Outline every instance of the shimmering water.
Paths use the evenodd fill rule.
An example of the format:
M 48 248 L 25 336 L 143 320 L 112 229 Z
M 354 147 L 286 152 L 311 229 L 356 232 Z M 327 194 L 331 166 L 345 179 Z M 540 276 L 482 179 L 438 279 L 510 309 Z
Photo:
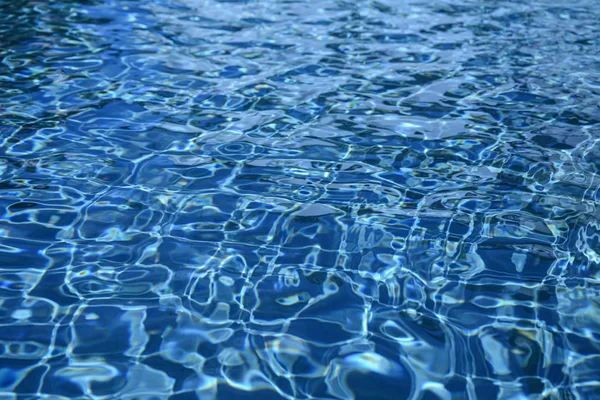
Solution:
M 600 395 L 600 10 L 597 1 L 507 1 L 423 0 L 407 1 L 0 0 L 0 399 L 599 399 Z

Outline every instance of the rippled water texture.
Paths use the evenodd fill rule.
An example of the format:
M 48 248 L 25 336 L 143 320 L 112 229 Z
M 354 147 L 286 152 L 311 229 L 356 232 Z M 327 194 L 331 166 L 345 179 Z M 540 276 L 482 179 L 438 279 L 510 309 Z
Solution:
M 600 399 L 600 8 L 597 1 L 374 1 L 58 0 L 1 0 L 0 11 L 0 399 L 38 399 Z

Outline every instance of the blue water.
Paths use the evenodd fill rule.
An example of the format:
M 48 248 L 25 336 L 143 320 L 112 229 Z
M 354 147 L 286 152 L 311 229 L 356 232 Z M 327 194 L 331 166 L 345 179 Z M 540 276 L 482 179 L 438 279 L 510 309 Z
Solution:
M 600 8 L 595 0 L 552 1 L 416 0 L 225 1 L 209 0 L 0 0 L 0 399 L 260 399 L 600 399 Z

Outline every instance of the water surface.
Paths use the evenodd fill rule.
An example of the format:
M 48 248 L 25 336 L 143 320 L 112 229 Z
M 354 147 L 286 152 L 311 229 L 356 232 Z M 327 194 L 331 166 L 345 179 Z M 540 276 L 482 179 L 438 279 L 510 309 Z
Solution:
M 600 193 L 600 9 L 596 1 L 382 1 L 1 0 L 0 9 L 0 399 L 600 399 Z

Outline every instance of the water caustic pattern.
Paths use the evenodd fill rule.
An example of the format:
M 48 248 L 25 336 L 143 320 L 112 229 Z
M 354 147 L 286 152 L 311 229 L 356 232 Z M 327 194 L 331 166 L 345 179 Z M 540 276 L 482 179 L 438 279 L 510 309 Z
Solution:
M 600 399 L 600 12 L 595 1 L 509 1 L 381 1 L 2 0 L 0 11 L 0 399 Z

